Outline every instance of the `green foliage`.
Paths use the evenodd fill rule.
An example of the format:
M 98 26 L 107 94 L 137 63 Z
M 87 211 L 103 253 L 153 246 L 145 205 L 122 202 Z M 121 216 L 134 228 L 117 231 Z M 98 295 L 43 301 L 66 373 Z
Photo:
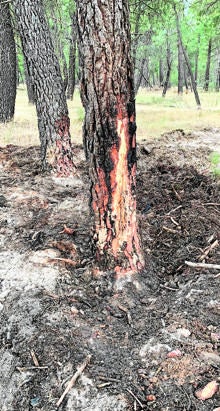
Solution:
M 211 164 L 212 172 L 214 175 L 215 176 L 216 176 L 220 177 L 220 153 L 216 152 L 212 152 L 210 156 L 210 160 Z

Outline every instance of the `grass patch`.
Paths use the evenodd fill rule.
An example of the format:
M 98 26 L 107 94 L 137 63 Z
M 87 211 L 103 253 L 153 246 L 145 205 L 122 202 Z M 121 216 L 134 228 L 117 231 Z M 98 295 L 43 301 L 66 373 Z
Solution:
M 138 141 L 151 138 L 158 138 L 162 133 L 177 129 L 184 129 L 185 131 L 198 130 L 207 127 L 220 127 L 220 94 L 212 92 L 208 93 L 200 92 L 200 96 L 202 104 L 202 110 L 197 109 L 193 93 L 184 94 L 179 97 L 175 89 L 169 89 L 165 98 L 161 96 L 162 90 L 151 91 L 144 89 L 139 92 L 136 99 L 137 123 L 137 137 Z M 28 104 L 26 89 L 20 86 L 17 92 L 15 115 L 13 122 L 5 124 L 0 124 L 0 145 L 14 144 L 26 146 L 39 144 L 39 140 L 36 111 L 34 106 Z M 84 118 L 84 111 L 80 99 L 79 91 L 76 90 L 73 101 L 68 101 L 69 112 L 71 123 L 71 134 L 73 143 L 82 143 L 82 125 Z
M 220 153 L 216 152 L 212 152 L 214 153 L 211 153 L 210 158 L 212 173 L 213 173 L 215 177 L 216 176 L 220 177 Z

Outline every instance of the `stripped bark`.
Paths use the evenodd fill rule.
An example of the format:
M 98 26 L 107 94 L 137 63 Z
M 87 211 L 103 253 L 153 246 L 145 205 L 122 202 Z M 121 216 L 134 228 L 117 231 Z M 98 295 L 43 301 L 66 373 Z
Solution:
M 0 122 L 7 122 L 11 120 L 14 116 L 16 93 L 17 72 L 16 65 L 16 53 L 14 37 L 11 21 L 11 17 L 10 12 L 9 3 L 7 3 L 3 0 L 0 0 Z
M 41 153 L 42 163 L 45 168 L 46 160 L 55 173 L 59 176 L 68 175 L 74 171 L 70 133 L 69 128 L 70 124 L 62 77 L 58 60 L 55 54 L 48 25 L 45 16 L 41 0 L 13 0 L 14 9 L 21 38 L 23 50 L 30 75 L 33 83 L 35 100 L 38 119 L 38 124 L 41 147 Z
M 79 45 L 81 69 L 81 91 L 82 101 L 85 109 L 84 136 L 84 143 L 91 181 L 91 208 L 94 219 L 94 245 L 97 259 L 100 268 L 111 269 L 118 273 L 125 274 L 129 272 L 133 273 L 142 269 L 144 264 L 138 231 L 136 209 L 136 142 L 135 103 L 133 65 L 130 50 L 130 35 L 128 1 L 105 0 L 100 1 L 77 0 Z

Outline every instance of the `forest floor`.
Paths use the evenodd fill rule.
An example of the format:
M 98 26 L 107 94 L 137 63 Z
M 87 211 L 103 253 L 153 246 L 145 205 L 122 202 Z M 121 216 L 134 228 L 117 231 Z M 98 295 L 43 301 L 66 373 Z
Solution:
M 111 272 L 99 278 L 92 275 L 93 259 L 90 247 L 90 235 L 91 223 L 88 204 L 88 177 L 82 146 L 75 146 L 75 159 L 78 174 L 73 178 L 61 179 L 40 172 L 39 149 L 35 147 L 21 147 L 10 145 L 0 148 L 0 247 L 0 407 L 1 411 L 55 410 L 68 411 L 96 411 L 149 410 L 166 411 L 187 410 L 212 411 L 220 408 L 218 385 L 220 378 L 220 357 L 218 350 L 220 343 L 220 304 L 219 295 L 220 271 L 218 267 L 191 267 L 184 262 L 220 265 L 220 178 L 214 178 L 210 170 L 210 152 L 220 152 L 220 129 L 208 129 L 187 134 L 179 130 L 164 135 L 157 141 L 146 141 L 138 146 L 138 209 L 143 245 L 146 256 L 146 269 L 123 284 L 115 281 Z M 58 408 L 57 403 L 76 370 L 84 362 L 84 369 Z

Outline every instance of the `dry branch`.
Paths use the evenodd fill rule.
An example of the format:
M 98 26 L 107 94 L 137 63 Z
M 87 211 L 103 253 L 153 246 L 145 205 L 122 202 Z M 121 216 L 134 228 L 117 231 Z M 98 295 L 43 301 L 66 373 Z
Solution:
M 197 263 L 193 262 L 185 261 L 185 264 L 189 266 L 190 267 L 197 268 L 214 269 L 220 269 L 220 265 L 219 264 L 215 264 L 201 263 Z
M 91 355 L 88 355 L 83 363 L 79 366 L 78 366 L 77 370 L 69 382 L 65 390 L 56 404 L 57 408 L 59 408 L 59 407 L 63 401 L 66 395 L 71 389 L 74 385 L 79 376 L 83 373 L 84 369 L 86 368 L 90 361 L 91 357 Z

